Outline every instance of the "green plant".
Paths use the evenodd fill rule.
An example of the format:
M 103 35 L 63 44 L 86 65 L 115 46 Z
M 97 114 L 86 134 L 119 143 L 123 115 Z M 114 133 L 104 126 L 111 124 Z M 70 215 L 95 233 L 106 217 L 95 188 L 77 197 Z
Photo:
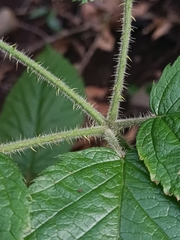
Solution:
M 17 50 L 15 46 L 11 46 L 1 40 L 0 45 L 1 50 L 27 66 L 29 70 L 36 73 L 43 80 L 47 81 L 70 99 L 78 107 L 89 115 L 94 121 L 94 125 L 89 128 L 83 128 L 26 139 L 8 143 L 1 143 L 0 148 L 1 153 L 0 158 L 0 180 L 1 198 L 0 205 L 1 239 L 23 239 L 27 240 L 38 239 L 49 240 L 64 239 L 122 239 L 127 240 L 154 239 L 180 239 L 180 233 L 179 229 L 180 223 L 179 205 L 180 193 L 179 163 L 180 149 L 179 141 L 180 137 L 179 131 L 180 125 L 179 117 L 180 103 L 179 89 L 180 59 L 179 57 L 172 66 L 168 65 L 165 69 L 158 83 L 153 85 L 150 97 L 150 106 L 153 114 L 145 117 L 126 119 L 117 119 L 119 107 L 122 97 L 123 84 L 130 38 L 131 26 L 131 16 L 132 0 L 125 0 L 124 6 L 123 31 L 113 94 L 107 119 L 99 113 L 79 95 L 58 78 L 22 53 Z M 64 154 L 57 156 L 58 162 L 44 170 L 27 190 L 18 169 L 11 159 L 6 155 L 19 151 L 65 140 L 91 136 L 101 137 L 107 141 L 109 148 L 93 148 L 78 152 Z M 137 137 L 137 151 L 127 144 L 120 133 L 124 128 L 141 124 Z
M 0 116 L 0 137 L 1 141 L 6 142 L 19 138 L 20 135 L 22 139 L 48 134 L 53 131 L 56 138 L 58 131 L 65 129 L 68 130 L 82 125 L 84 117 L 80 110 L 74 111 L 72 102 L 64 98 L 57 93 L 55 98 L 55 93 L 53 88 L 47 86 L 46 82 L 37 83 L 35 74 L 29 74 L 25 70 L 9 94 L 4 105 L 3 110 Z M 17 162 L 26 180 L 27 185 L 43 170 L 50 165 L 54 164 L 57 160 L 56 156 L 61 153 L 64 153 L 70 151 L 72 143 L 65 142 L 59 146 L 54 144 L 45 148 L 34 149 L 26 150 L 25 154 L 13 154 L 13 160 Z M 77 72 L 70 63 L 59 54 L 54 51 L 50 46 L 47 46 L 36 59 L 36 61 L 41 62 L 50 70 L 55 74 L 64 77 L 67 84 L 74 88 L 78 88 L 79 94 L 83 95 L 83 89 L 84 89 L 82 81 L 78 75 Z
M 44 17 L 49 28 L 53 31 L 57 32 L 61 30 L 61 26 L 57 18 L 55 13 L 53 12 L 55 11 L 53 11 L 47 7 L 40 7 L 38 8 L 37 8 L 30 12 L 29 17 L 31 19 L 35 19 L 40 17 Z

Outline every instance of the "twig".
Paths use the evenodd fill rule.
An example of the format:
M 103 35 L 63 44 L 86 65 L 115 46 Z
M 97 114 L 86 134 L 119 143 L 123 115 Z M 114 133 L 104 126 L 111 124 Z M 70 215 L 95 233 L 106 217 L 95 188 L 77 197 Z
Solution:
M 93 25 L 89 23 L 87 23 L 83 25 L 76 28 L 74 28 L 70 30 L 63 30 L 59 33 L 55 34 L 56 35 L 46 37 L 42 40 L 36 43 L 32 46 L 25 48 L 27 51 L 32 53 L 42 48 L 45 44 L 49 43 L 49 44 L 61 39 L 66 38 L 73 35 L 84 32 L 88 30 L 93 28 Z
M 84 56 L 80 64 L 79 63 L 79 67 L 78 70 L 81 75 L 83 72 L 90 60 L 97 48 L 97 44 L 99 39 L 99 33 L 95 38 L 94 42 L 93 42 L 88 50 Z

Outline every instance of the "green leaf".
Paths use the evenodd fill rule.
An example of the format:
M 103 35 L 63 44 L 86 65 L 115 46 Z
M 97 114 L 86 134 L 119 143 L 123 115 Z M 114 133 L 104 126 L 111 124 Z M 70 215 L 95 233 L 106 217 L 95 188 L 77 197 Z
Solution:
M 158 116 L 167 115 L 178 113 L 180 116 L 180 87 L 179 83 L 180 73 L 180 56 L 174 63 L 171 67 L 171 65 L 166 66 L 158 83 L 159 84 L 153 84 L 153 86 L 150 97 L 150 105 L 153 112 L 154 113 Z
M 54 89 L 48 86 L 46 82 L 37 83 L 35 74 L 30 75 L 26 72 L 24 72 L 9 94 L 6 101 L 2 112 L 0 116 L 0 139 L 2 142 L 16 140 L 20 138 L 28 138 L 45 133 L 60 131 L 67 129 L 70 129 L 82 124 L 84 117 L 79 110 L 73 110 L 73 105 L 69 100 L 62 96 L 56 96 L 56 93 Z M 53 156 L 69 151 L 71 147 L 71 144 L 65 143 L 60 146 L 55 146 L 37 149 L 37 153 L 31 150 L 27 150 L 25 155 L 14 155 L 14 160 L 18 163 L 28 182 L 37 174 L 50 165 L 51 165 L 58 160 Z M 83 84 L 77 72 L 72 65 L 59 54 L 55 52 L 52 48 L 48 47 L 37 57 L 37 61 L 44 62 L 44 66 L 51 70 L 56 75 L 63 78 L 65 82 L 73 88 L 77 88 L 81 95 L 83 91 Z
M 52 11 L 51 10 L 46 18 L 46 21 L 49 28 L 55 32 L 56 32 L 60 31 L 62 27 L 61 26 L 60 22 L 57 17 L 55 13 Z
M 179 201 L 180 197 L 180 163 L 179 159 L 180 153 L 180 89 L 179 81 L 180 77 L 180 58 L 178 58 L 172 66 L 168 65 L 165 69 L 158 83 L 153 85 L 152 91 L 150 97 L 150 103 L 152 111 L 156 114 L 156 117 L 147 121 L 143 123 L 138 133 L 137 138 L 137 146 L 140 157 L 145 163 L 150 173 L 151 180 L 162 184 L 165 194 L 171 195 L 174 194 Z
M 64 240 L 69 239 L 117 239 L 119 224 L 117 217 L 119 213 L 119 204 L 121 191 L 120 191 L 122 179 L 121 178 L 121 162 L 115 152 L 106 149 L 96 148 L 74 153 L 70 153 L 60 156 L 58 164 L 45 170 L 41 176 L 37 178 L 34 184 L 29 188 L 33 199 L 32 206 L 32 229 L 28 236 L 25 238 L 26 240 L 41 239 L 45 240 L 60 239 Z
M 77 239 L 86 240 L 90 239 L 117 240 L 167 240 L 180 238 L 180 224 L 179 203 L 172 197 L 165 196 L 161 188 L 150 181 L 148 173 L 142 162 L 139 161 L 136 151 L 127 154 L 124 163 L 114 151 L 104 148 L 94 148 L 78 152 L 65 154 L 59 157 L 59 162 L 45 170 L 35 181 L 30 187 L 32 199 L 31 215 L 32 219 L 32 230 L 26 235 L 25 240 L 61 240 Z
M 38 8 L 36 8 L 29 13 L 29 18 L 32 19 L 36 19 L 44 16 L 48 14 L 49 10 L 48 7 L 42 6 Z
M 14 162 L 8 157 L 0 153 L 0 240 L 22 240 L 25 232 L 29 226 L 29 206 L 27 198 L 28 196 L 28 190 L 25 184 L 22 179 L 22 175 L 20 173 L 18 168 Z
M 120 219 L 120 225 L 121 239 L 126 240 L 161 240 L 180 239 L 180 205 L 174 197 L 165 196 L 160 186 L 154 185 L 156 184 L 149 180 L 149 175 L 143 163 L 139 161 L 138 154 L 134 151 L 129 153 L 128 153 L 125 159 L 125 163 L 124 186 L 122 196 L 123 196 L 122 203 L 122 207 Z

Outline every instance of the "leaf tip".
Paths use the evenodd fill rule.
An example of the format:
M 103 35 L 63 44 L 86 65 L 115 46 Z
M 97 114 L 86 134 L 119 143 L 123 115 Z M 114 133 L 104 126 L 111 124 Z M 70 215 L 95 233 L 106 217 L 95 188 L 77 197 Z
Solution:
M 150 173 L 150 177 L 152 182 L 155 182 L 156 186 L 157 184 L 158 186 L 159 182 L 156 178 L 156 174 Z
M 177 201 L 179 201 L 180 200 L 180 196 L 178 194 L 176 197 Z
M 163 190 L 165 195 L 171 196 L 173 194 L 171 193 L 170 192 L 170 186 L 166 187 L 164 187 Z
M 139 158 L 142 162 L 144 160 L 142 156 L 139 154 Z

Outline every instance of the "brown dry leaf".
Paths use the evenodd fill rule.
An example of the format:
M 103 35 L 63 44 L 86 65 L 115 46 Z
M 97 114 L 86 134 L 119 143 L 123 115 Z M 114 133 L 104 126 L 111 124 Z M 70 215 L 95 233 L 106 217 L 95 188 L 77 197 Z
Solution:
M 149 1 L 145 2 L 145 1 L 139 4 L 135 4 L 133 15 L 135 17 L 141 17 L 141 18 L 150 20 L 152 23 L 143 29 L 143 34 L 148 34 L 152 32 L 152 39 L 155 40 L 169 33 L 173 27 L 173 26 L 178 25 L 180 25 L 180 17 L 179 13 L 180 5 L 180 1 L 175 1 L 171 0 L 163 1 L 158 0 L 156 1 Z M 156 9 L 157 8 L 156 12 L 154 9 Z
M 13 31 L 17 28 L 19 24 L 18 20 L 15 15 L 13 11 L 11 9 L 7 8 L 2 8 L 0 11 L 0 37 L 4 36 Z
M 173 24 L 169 20 L 169 19 L 164 18 L 156 17 L 150 25 L 143 30 L 144 35 L 145 34 L 147 34 L 152 31 L 153 31 L 151 38 L 154 40 L 156 40 L 162 36 L 168 33 L 170 30 Z
M 133 17 L 136 18 L 142 17 L 145 18 L 145 16 L 148 12 L 150 6 L 148 2 L 141 2 L 143 3 L 138 3 L 134 5 L 132 12 Z
M 106 114 L 107 116 L 108 109 L 108 105 L 105 101 L 105 99 L 108 93 L 108 88 L 101 88 L 93 86 L 87 86 L 85 90 L 88 102 L 92 104 L 99 112 L 105 116 Z M 103 146 L 104 142 L 103 142 L 99 139 L 92 137 L 91 137 L 87 139 L 81 139 L 75 142 L 72 151 L 76 151 L 86 149 L 90 147 L 92 147 Z M 91 126 L 92 124 L 92 123 L 87 116 L 85 126 Z
M 145 85 L 139 89 L 132 97 L 130 101 L 131 105 L 131 106 L 140 107 L 147 108 L 148 110 L 149 106 L 149 95 L 146 90 L 146 85 Z
M 91 143 L 92 141 L 92 139 L 87 140 L 85 139 L 80 139 L 76 141 L 73 146 L 72 151 L 77 151 L 86 149 L 91 147 L 90 141 Z
M 128 143 L 133 143 L 135 141 L 138 128 L 137 127 L 133 127 L 131 128 L 130 128 L 126 134 L 124 135 L 125 141 L 126 139 Z
M 85 4 L 81 6 L 81 15 L 84 20 L 89 21 L 93 19 L 94 20 L 98 18 L 99 16 L 99 14 L 96 7 L 91 3 L 87 3 L 89 4 Z
M 99 103 L 95 102 L 94 105 L 97 111 L 99 112 L 104 116 L 106 116 L 108 112 L 109 105 L 106 103 Z
M 172 26 L 172 25 L 171 21 L 170 23 L 168 19 L 159 18 L 158 17 L 154 23 L 155 25 L 155 29 L 152 35 L 152 39 L 155 40 L 168 33 Z
M 105 97 L 108 93 L 108 88 L 101 88 L 93 86 L 87 86 L 85 90 L 88 101 L 90 101 L 94 99 L 99 99 L 101 100 L 105 98 Z
M 109 52 L 113 51 L 115 43 L 115 39 L 109 29 L 109 28 L 106 27 L 102 32 L 102 33 L 99 37 L 97 43 L 97 47 L 102 50 Z
M 99 11 L 93 3 L 86 3 L 88 4 L 83 4 L 81 7 L 80 12 L 82 20 L 86 22 L 91 22 L 95 23 L 93 25 L 93 29 L 97 32 L 101 32 L 102 25 L 102 21 L 101 16 L 102 16 L 102 12 Z
M 96 7 L 101 9 L 105 11 L 110 13 L 111 14 L 115 13 L 120 5 L 121 5 L 122 1 L 123 0 L 116 0 L 112 1 L 106 0 L 102 1 L 96 0 L 94 1 L 93 2 L 93 3 Z
M 120 19 L 121 13 L 121 7 L 120 7 L 122 3 L 122 0 L 114 0 L 112 1 L 108 0 L 98 1 L 100 0 L 96 0 L 91 3 L 95 5 L 94 6 L 99 10 L 100 10 L 105 13 L 108 13 L 110 17 L 110 22 L 116 24 L 119 19 Z
M 106 0 L 102 1 L 96 0 L 91 3 L 85 4 L 81 6 L 81 15 L 84 20 L 88 21 L 92 21 L 92 19 L 95 21 L 100 23 L 101 22 L 108 19 L 108 20 L 112 27 L 112 25 L 117 25 L 117 21 L 120 19 L 121 11 L 121 7 L 122 0 L 112 0 L 114 1 Z M 98 25 L 97 23 L 96 27 Z
M 106 102 L 106 97 L 108 93 L 108 88 L 102 88 L 91 86 L 87 86 L 85 90 L 87 98 L 87 101 L 94 106 L 94 108 L 98 111 L 103 115 L 106 116 L 108 112 L 108 108 L 109 106 Z
M 53 43 L 52 44 L 53 48 L 59 53 L 61 54 L 65 54 L 67 52 L 69 45 L 69 40 L 65 38 L 66 39 L 60 39 Z

